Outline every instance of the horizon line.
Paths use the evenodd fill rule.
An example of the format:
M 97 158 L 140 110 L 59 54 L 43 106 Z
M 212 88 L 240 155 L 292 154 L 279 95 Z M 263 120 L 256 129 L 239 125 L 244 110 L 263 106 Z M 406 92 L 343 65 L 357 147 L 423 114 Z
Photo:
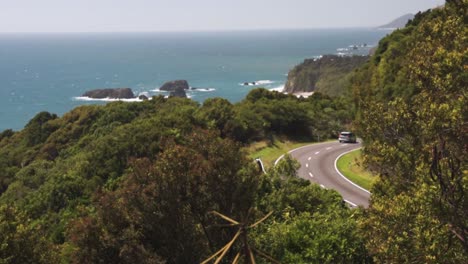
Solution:
M 199 33 L 222 32 L 243 32 L 266 31 L 290 31 L 313 30 L 328 30 L 351 29 L 367 29 L 388 30 L 384 28 L 379 28 L 379 26 L 350 26 L 348 27 L 315 27 L 293 28 L 269 28 L 247 29 L 212 29 L 190 30 L 147 30 L 125 31 L 0 31 L 0 34 L 92 34 L 97 33 L 101 34 L 132 33 Z

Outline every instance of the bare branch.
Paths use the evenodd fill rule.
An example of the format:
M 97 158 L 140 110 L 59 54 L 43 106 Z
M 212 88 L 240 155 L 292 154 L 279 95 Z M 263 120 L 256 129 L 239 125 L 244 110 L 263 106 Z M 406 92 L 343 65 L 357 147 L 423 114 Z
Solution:
M 265 220 L 274 212 L 272 211 L 270 212 L 265 216 L 261 219 L 255 223 L 249 226 L 251 228 L 252 228 L 263 222 Z
M 212 213 L 219 216 L 225 220 L 234 224 L 239 225 L 240 223 L 220 213 L 216 211 L 212 211 Z

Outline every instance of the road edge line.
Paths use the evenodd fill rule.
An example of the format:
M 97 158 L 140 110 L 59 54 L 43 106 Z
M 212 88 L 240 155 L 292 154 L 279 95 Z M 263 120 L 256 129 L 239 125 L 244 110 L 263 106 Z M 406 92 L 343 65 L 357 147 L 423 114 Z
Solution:
M 338 159 L 347 154 L 354 151 L 361 149 L 362 147 L 356 149 L 350 150 L 341 154 L 335 159 L 334 166 L 337 173 L 344 179 L 356 187 L 370 194 L 371 194 L 370 191 L 369 191 L 353 182 L 350 180 L 345 176 L 338 170 L 337 163 Z
M 350 200 L 343 199 L 343 201 L 347 203 L 353 207 L 358 207 L 358 205 L 354 203 L 349 201 Z

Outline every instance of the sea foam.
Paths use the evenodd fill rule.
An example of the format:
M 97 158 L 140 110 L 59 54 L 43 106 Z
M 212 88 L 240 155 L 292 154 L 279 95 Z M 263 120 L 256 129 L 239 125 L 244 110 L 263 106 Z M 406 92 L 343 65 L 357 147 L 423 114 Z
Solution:
M 73 100 L 78 101 L 93 101 L 112 102 L 118 101 L 129 102 L 140 102 L 144 100 L 137 98 L 130 98 L 126 99 L 122 98 L 92 98 L 84 96 L 79 96 L 77 97 L 73 97 Z M 149 98 L 150 100 L 152 99 L 150 98 Z
M 189 91 L 198 92 L 196 91 L 203 92 L 211 92 L 217 90 L 214 88 L 195 88 L 197 89 L 192 89 Z
M 168 91 L 161 90 L 158 88 L 154 88 L 156 89 L 150 90 L 150 92 L 163 93 L 168 93 Z
M 269 80 L 259 80 L 257 81 L 249 82 L 245 82 L 239 83 L 239 85 L 244 86 L 256 86 L 267 85 L 275 83 L 275 81 Z
M 281 86 L 269 89 L 271 91 L 276 91 L 281 93 L 284 92 L 285 85 L 283 85 Z

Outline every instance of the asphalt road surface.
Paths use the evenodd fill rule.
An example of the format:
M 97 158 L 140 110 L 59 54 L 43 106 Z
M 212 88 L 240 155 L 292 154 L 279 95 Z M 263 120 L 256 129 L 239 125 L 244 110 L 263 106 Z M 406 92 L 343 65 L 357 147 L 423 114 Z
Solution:
M 310 180 L 320 185 L 322 188 L 333 189 L 337 191 L 342 195 L 344 200 L 353 207 L 358 206 L 363 206 L 367 208 L 369 204 L 370 193 L 366 190 L 356 185 L 348 180 L 338 172 L 335 166 L 336 159 L 342 154 L 361 147 L 361 143 L 351 143 L 325 142 L 306 146 L 290 151 L 291 156 L 300 162 L 301 166 L 298 172 L 298 176 L 305 179 Z

